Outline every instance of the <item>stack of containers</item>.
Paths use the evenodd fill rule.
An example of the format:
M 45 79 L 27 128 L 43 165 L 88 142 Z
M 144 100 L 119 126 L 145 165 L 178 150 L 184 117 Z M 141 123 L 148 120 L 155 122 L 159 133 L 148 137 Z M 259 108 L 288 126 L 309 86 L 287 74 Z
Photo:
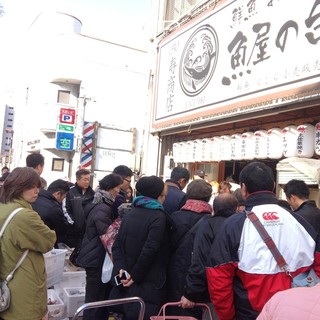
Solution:
M 81 270 L 82 271 L 71 271 L 63 272 L 62 278 L 61 282 L 54 285 L 54 290 L 59 296 L 62 300 L 66 308 L 66 317 L 73 317 L 74 313 L 80 306 L 84 304 L 85 300 L 85 294 L 86 276 L 85 271 Z
M 44 254 L 45 265 L 47 276 L 47 284 L 48 292 L 47 290 L 48 304 L 48 312 L 49 320 L 61 320 L 65 318 L 65 305 L 59 296 L 55 291 L 56 290 L 51 289 L 54 285 L 62 281 L 63 276 L 65 257 L 68 250 L 60 249 L 54 249 Z

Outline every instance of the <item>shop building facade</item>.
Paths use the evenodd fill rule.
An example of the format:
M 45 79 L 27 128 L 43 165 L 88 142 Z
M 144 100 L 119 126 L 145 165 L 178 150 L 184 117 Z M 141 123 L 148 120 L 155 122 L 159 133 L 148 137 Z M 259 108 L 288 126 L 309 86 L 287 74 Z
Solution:
M 320 55 L 320 1 L 310 1 L 303 6 L 289 0 L 277 1 L 260 1 L 238 0 L 236 1 L 212 1 L 193 3 L 185 13 L 159 31 L 154 87 L 152 132 L 159 138 L 159 171 L 166 177 L 171 166 L 180 165 L 187 167 L 192 174 L 198 169 L 203 169 L 207 174 L 210 181 L 221 181 L 231 176 L 237 181 L 239 173 L 245 164 L 255 159 L 265 162 L 278 174 L 277 166 L 285 159 L 319 159 L 320 127 Z M 166 12 L 176 2 L 168 0 Z

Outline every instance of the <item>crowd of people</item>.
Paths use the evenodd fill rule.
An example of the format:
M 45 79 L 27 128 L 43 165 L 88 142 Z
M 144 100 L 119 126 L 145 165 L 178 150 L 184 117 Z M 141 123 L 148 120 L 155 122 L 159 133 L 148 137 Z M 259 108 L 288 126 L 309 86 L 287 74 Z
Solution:
M 291 288 L 291 278 L 313 269 L 320 278 L 320 210 L 310 196 L 309 188 L 304 181 L 293 179 L 283 186 L 286 201 L 278 199 L 275 194 L 275 179 L 272 170 L 262 162 L 254 161 L 243 167 L 239 177 L 239 185 L 229 180 L 221 181 L 217 187 L 218 193 L 214 195 L 213 185 L 206 181 L 204 170 L 197 170 L 192 180 L 189 170 L 180 166 L 173 168 L 170 179 L 164 181 L 158 176 L 142 176 L 136 182 L 132 170 L 124 165 L 120 165 L 100 180 L 97 187 L 91 188 L 90 170 L 80 168 L 75 175 L 75 184 L 59 179 L 49 184 L 41 177 L 45 161 L 41 154 L 30 154 L 26 160 L 26 167 L 8 170 L 0 190 L 0 227 L 15 208 L 23 208 L 8 225 L 0 245 L 0 278 L 5 279 L 25 250 L 29 250 L 25 260 L 9 284 L 12 300 L 9 308 L 0 313 L 0 319 L 21 319 L 32 320 L 47 319 L 46 282 L 43 254 L 62 243 L 74 249 L 69 261 L 86 270 L 86 286 L 85 303 L 138 296 L 145 302 L 145 320 L 157 315 L 162 305 L 168 302 L 179 302 L 179 306 L 166 309 L 168 315 L 203 319 L 203 310 L 196 303 L 207 303 L 211 308 L 214 319 L 227 320 L 274 319 L 290 319 L 319 318 L 320 283 L 311 288 Z M 111 313 L 116 319 L 137 320 L 139 312 L 139 304 L 124 304 L 116 307 L 86 309 L 82 319 L 106 320 Z M 287 263 L 286 269 L 281 268 L 248 215 L 252 211 L 267 231 Z M 103 267 L 106 255 L 110 258 L 113 264 L 112 275 L 104 282 Z M 310 311 L 299 298 L 299 294 L 308 297 L 314 307 Z

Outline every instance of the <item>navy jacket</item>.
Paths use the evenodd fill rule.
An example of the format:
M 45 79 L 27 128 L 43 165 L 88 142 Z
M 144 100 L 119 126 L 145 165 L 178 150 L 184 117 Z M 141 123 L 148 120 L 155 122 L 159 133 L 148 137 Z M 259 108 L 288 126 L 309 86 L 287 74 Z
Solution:
M 320 210 L 316 205 L 315 201 L 311 200 L 308 200 L 301 204 L 299 208 L 294 211 L 296 213 L 301 216 L 311 224 L 314 228 L 317 233 L 320 234 Z
M 180 210 L 185 203 L 186 203 L 187 197 L 186 193 L 181 190 L 179 184 L 173 180 L 170 179 L 166 181 L 166 183 L 168 187 L 168 193 L 163 204 L 163 206 L 165 210 L 169 215 L 174 212 Z
M 51 193 L 44 189 L 41 189 L 38 197 L 36 201 L 32 204 L 32 208 L 39 214 L 41 218 L 48 227 L 56 232 L 57 239 L 57 243 L 60 242 L 64 242 L 64 240 L 68 225 L 68 223 L 63 213 L 62 206 Z

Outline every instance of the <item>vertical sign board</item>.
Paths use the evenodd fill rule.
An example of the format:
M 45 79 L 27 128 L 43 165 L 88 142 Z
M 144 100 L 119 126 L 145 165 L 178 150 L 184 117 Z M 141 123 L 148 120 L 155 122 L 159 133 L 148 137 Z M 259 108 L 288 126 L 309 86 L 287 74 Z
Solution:
M 57 132 L 56 135 L 56 147 L 58 150 L 69 151 L 73 150 L 74 134 L 72 134 L 64 132 Z
M 73 150 L 74 142 L 74 135 L 75 113 L 75 109 L 69 108 L 60 108 L 59 121 L 57 125 L 56 140 L 56 148 L 59 150 L 67 151 L 71 151 Z

